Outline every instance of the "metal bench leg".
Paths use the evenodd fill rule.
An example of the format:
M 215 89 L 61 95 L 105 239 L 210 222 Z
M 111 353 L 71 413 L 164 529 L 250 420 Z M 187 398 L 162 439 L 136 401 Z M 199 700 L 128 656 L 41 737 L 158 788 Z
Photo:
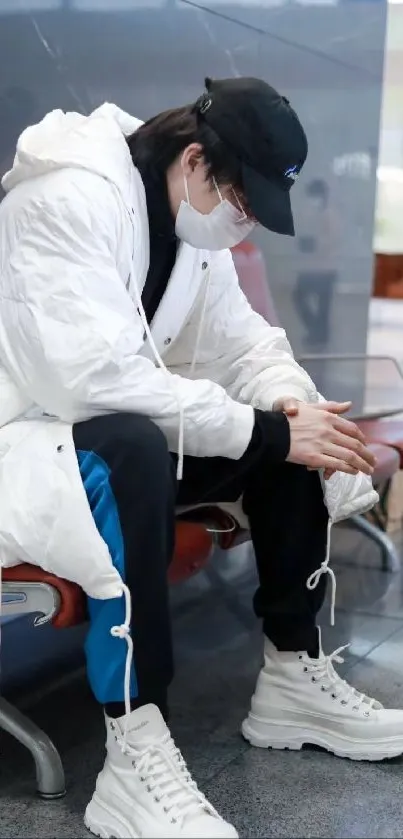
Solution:
M 43 798 L 50 799 L 63 797 L 66 793 L 64 771 L 60 757 L 54 745 L 47 735 L 28 718 L 0 696 L 0 728 L 2 728 L 14 737 L 29 750 L 35 762 L 38 794 Z
M 370 522 L 364 516 L 354 515 L 349 520 L 357 529 L 366 535 L 380 547 L 382 555 L 382 566 L 383 570 L 387 570 L 395 572 L 400 570 L 401 566 L 401 562 L 400 557 L 396 548 L 390 537 L 386 533 Z

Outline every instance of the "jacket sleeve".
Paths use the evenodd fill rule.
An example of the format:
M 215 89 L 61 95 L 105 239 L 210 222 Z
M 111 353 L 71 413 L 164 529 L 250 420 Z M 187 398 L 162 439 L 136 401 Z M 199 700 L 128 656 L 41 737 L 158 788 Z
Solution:
M 16 222 L 12 252 L 1 273 L 0 342 L 8 372 L 21 391 L 45 412 L 72 423 L 110 412 L 130 412 L 148 415 L 165 433 L 171 450 L 177 450 L 179 426 L 179 405 L 184 415 L 184 453 L 200 456 L 223 455 L 236 460 L 243 454 L 251 438 L 254 420 L 253 409 L 233 400 L 220 385 L 204 379 L 193 381 L 157 368 L 151 361 L 138 354 L 143 344 L 143 327 L 136 308 L 127 292 L 116 265 L 121 214 L 117 202 L 108 184 L 103 180 L 91 199 L 70 184 L 62 196 L 54 196 L 47 203 L 38 199 L 27 204 Z
M 240 287 L 230 251 L 222 251 L 212 255 L 210 266 L 211 271 L 203 321 L 194 373 L 192 375 L 196 378 L 205 376 L 222 385 L 232 398 L 266 411 L 270 410 L 277 399 L 286 396 L 292 396 L 302 401 L 311 402 L 319 401 L 315 386 L 309 376 L 296 361 L 283 329 L 272 327 L 258 314 L 253 311 Z M 194 344 L 203 305 L 203 290 L 186 329 L 183 345 L 189 347 L 189 353 L 173 350 L 169 356 L 170 368 L 185 375 L 189 368 L 191 357 L 190 347 Z

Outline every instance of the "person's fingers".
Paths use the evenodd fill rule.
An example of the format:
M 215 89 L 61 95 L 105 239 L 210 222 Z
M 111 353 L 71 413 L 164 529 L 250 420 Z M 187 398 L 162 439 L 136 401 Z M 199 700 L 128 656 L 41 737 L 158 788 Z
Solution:
M 354 437 L 364 444 L 366 443 L 366 439 L 363 433 L 355 423 L 339 416 L 331 416 L 330 420 L 334 428 L 343 433 L 351 437 Z
M 315 465 L 312 464 L 311 469 L 318 469 L 331 470 L 335 472 L 339 471 L 347 474 L 356 475 L 358 470 L 344 460 L 332 455 L 323 453 L 325 454 L 319 454 L 314 456 Z
M 300 401 L 292 397 L 285 397 L 277 399 L 273 404 L 272 410 L 284 412 L 288 415 L 293 416 L 297 414 L 299 409 Z
M 329 468 L 325 468 L 327 469 L 324 469 L 324 478 L 327 480 L 333 473 L 333 471 L 337 471 Z M 319 468 L 315 467 L 308 466 L 307 469 L 309 471 L 318 471 L 318 469 Z
M 352 451 L 369 464 L 373 469 L 376 464 L 376 458 L 372 451 L 360 441 L 354 438 L 352 438 L 339 432 L 337 432 L 330 440 L 335 444 Z
M 324 469 L 323 474 L 324 480 L 328 480 L 337 472 L 337 468 L 332 468 L 328 467 Z M 318 467 L 307 467 L 308 471 L 318 471 Z M 357 475 L 359 472 L 359 470 L 355 469 L 350 473 Z
M 373 467 L 366 459 L 356 452 L 335 443 L 329 443 L 326 447 L 325 453 L 336 458 L 348 465 L 351 470 L 357 470 L 365 474 L 372 475 L 373 471 Z
M 324 469 L 323 474 L 324 480 L 328 480 L 337 472 L 337 468 L 332 468 L 328 467 Z M 318 471 L 318 467 L 311 467 L 307 466 L 308 471 Z M 354 470 L 350 473 L 353 474 L 358 474 L 359 470 Z
M 325 480 L 329 480 L 337 471 L 337 469 L 332 468 L 328 468 L 324 470 L 324 478 Z M 360 473 L 358 469 L 357 470 L 353 470 L 352 474 L 356 475 Z
M 299 408 L 299 404 L 297 400 L 292 398 L 288 398 L 283 401 L 282 411 L 288 416 L 297 416 Z
M 326 410 L 334 414 L 342 414 L 347 412 L 351 408 L 352 402 L 350 401 L 343 402 L 327 401 L 328 402 L 318 403 L 317 407 L 322 408 L 320 409 Z

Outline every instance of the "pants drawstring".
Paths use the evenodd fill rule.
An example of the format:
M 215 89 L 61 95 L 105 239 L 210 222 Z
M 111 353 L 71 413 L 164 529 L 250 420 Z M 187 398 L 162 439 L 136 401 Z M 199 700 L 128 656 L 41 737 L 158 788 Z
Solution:
M 333 569 L 329 567 L 330 557 L 332 520 L 329 519 L 327 527 L 327 539 L 325 560 L 321 563 L 320 567 L 309 576 L 306 583 L 307 588 L 312 591 L 316 588 L 322 575 L 327 574 L 330 576 L 331 586 L 330 624 L 334 627 L 335 621 L 335 610 L 337 586 L 336 577 Z
M 124 688 L 125 722 L 122 751 L 125 751 L 127 743 L 129 720 L 131 709 L 130 684 L 133 659 L 133 641 L 131 635 L 131 616 L 132 608 L 130 591 L 126 585 L 122 582 L 122 594 L 125 598 L 125 620 L 123 624 L 111 627 L 110 632 L 112 636 L 126 641 L 127 645 L 127 652 L 125 665 Z

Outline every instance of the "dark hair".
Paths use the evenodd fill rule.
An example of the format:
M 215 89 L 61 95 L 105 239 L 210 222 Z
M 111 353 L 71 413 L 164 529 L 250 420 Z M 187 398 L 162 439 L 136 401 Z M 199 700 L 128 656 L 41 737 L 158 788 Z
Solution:
M 215 178 L 218 183 L 231 185 L 242 189 L 241 162 L 220 139 L 214 130 L 206 123 L 193 104 L 183 107 L 166 111 L 145 122 L 127 141 L 134 164 L 139 166 L 151 164 L 160 172 L 166 172 L 185 148 L 192 143 L 198 143 L 202 146 L 208 177 Z
M 328 199 L 329 195 L 329 188 L 327 183 L 322 179 L 315 179 L 310 181 L 306 187 L 306 194 L 310 197 L 317 198 L 321 198 L 324 203 L 326 203 Z

